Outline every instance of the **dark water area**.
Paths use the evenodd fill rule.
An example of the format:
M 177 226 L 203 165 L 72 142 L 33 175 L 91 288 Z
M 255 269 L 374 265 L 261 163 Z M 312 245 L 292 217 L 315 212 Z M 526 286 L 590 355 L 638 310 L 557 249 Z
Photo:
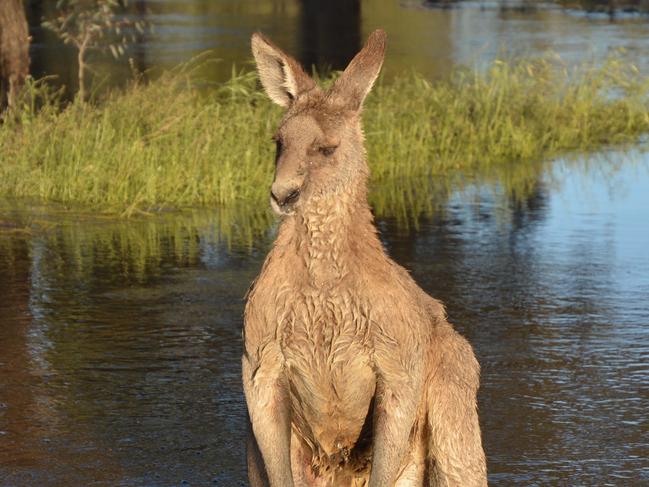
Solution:
M 218 82 L 230 78 L 233 64 L 241 68 L 251 69 L 250 35 L 259 29 L 307 66 L 316 66 L 320 71 L 344 68 L 371 32 L 379 27 L 388 31 L 389 43 L 384 73 L 388 77 L 413 69 L 431 78 L 445 77 L 458 65 L 480 65 L 498 57 L 539 56 L 556 53 L 569 65 L 588 60 L 602 60 L 621 49 L 625 50 L 631 60 L 646 68 L 649 57 L 649 17 L 619 14 L 613 22 L 607 15 L 591 15 L 578 10 L 564 10 L 556 5 L 522 1 L 462 2 L 458 8 L 439 8 L 425 1 L 337 0 L 322 2 L 309 0 L 131 0 L 128 12 L 129 17 L 145 20 L 154 28 L 138 37 L 121 59 L 113 60 L 108 52 L 96 52 L 91 55 L 95 91 L 122 84 L 133 77 L 133 70 L 151 72 L 152 77 L 163 69 L 170 69 L 206 52 L 221 62 L 206 64 L 201 72 L 205 79 Z M 32 41 L 32 72 L 35 77 L 56 76 L 54 82 L 64 85 L 73 93 L 77 88 L 76 54 L 73 49 L 62 45 L 53 35 L 40 27 L 41 19 L 55 14 L 55 1 L 30 0 L 27 5 Z
M 224 239 L 215 213 L 205 211 L 122 221 L 63 217 L 46 208 L 4 205 L 0 223 L 0 486 L 115 486 L 246 485 L 244 458 L 245 407 L 240 380 L 241 337 L 243 298 L 273 239 L 273 229 L 249 242 Z M 479 405 L 491 485 L 648 485 L 649 477 L 649 213 L 649 155 L 612 153 L 601 160 L 557 161 L 526 201 L 515 201 L 479 185 L 453 194 L 436 216 L 409 228 L 390 220 L 377 221 L 385 246 L 428 292 L 445 302 L 451 319 L 473 345 L 483 369 Z

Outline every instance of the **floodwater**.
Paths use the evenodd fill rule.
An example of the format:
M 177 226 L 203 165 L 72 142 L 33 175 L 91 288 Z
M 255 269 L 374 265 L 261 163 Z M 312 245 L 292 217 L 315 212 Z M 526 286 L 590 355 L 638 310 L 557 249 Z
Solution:
M 271 244 L 273 229 L 252 241 L 225 239 L 214 213 L 205 211 L 123 221 L 64 218 L 40 207 L 5 206 L 0 248 L 0 484 L 4 486 L 112 486 L 245 485 L 244 448 L 244 401 L 239 378 L 243 297 Z M 425 290 L 446 302 L 451 320 L 472 343 L 483 369 L 479 405 L 492 485 L 648 485 L 649 474 L 649 153 L 609 153 L 603 160 L 557 161 L 525 202 L 515 202 L 498 192 L 478 185 L 453 194 L 437 215 L 408 230 L 390 220 L 377 221 L 385 246 L 396 260 L 407 267 Z
M 241 326 L 244 295 L 272 242 L 273 228 L 249 228 L 210 210 L 165 214 L 127 221 L 93 218 L 25 202 L 1 202 L 0 207 L 0 486 L 244 486 L 244 404 L 240 381 Z M 450 318 L 473 345 L 483 369 L 479 403 L 491 485 L 649 485 L 649 153 L 608 152 L 574 161 L 555 161 L 524 201 L 509 198 L 501 191 L 476 183 L 441 199 L 438 213 L 409 226 L 387 218 L 377 223 L 389 254 L 411 271 L 423 288 L 446 303 Z M 570 64 L 591 56 L 599 60 L 621 47 L 642 67 L 649 61 L 649 23 L 638 17 L 606 18 L 543 8 L 525 13 L 485 2 L 454 9 L 422 8 L 420 2 L 355 1 L 344 16 L 334 8 L 318 13 L 310 1 L 190 1 L 158 0 L 133 2 L 136 14 L 146 16 L 156 27 L 128 51 L 137 69 L 169 68 L 209 48 L 224 61 L 205 74 L 215 81 L 229 76 L 232 61 L 241 66 L 249 57 L 249 34 L 259 28 L 307 64 L 342 68 L 371 30 L 384 26 L 390 37 L 386 75 L 413 67 L 431 77 L 444 76 L 455 64 L 489 60 L 503 53 L 530 55 L 556 51 Z M 28 1 L 34 38 L 32 53 L 34 74 L 57 74 L 62 84 L 75 87 L 73 54 L 34 26 L 51 10 L 52 2 Z M 95 54 L 97 77 L 121 83 L 131 75 L 127 63 Z
M 426 8 L 421 0 L 329 0 L 325 3 L 308 0 L 133 0 L 130 15 L 145 19 L 153 28 L 137 38 L 122 59 L 113 61 L 108 53 L 94 52 L 90 58 L 95 76 L 94 90 L 132 79 L 132 67 L 145 71 L 171 68 L 207 51 L 222 62 L 205 65 L 202 73 L 208 80 L 221 81 L 231 76 L 233 63 L 240 68 L 251 69 L 250 35 L 259 29 L 308 67 L 343 69 L 375 28 L 384 28 L 390 37 L 384 73 L 387 77 L 412 68 L 431 78 L 445 76 L 458 64 L 471 65 L 489 61 L 499 56 L 538 56 L 553 52 L 569 63 L 592 59 L 601 60 L 622 49 L 645 69 L 649 63 L 649 17 L 620 14 L 613 22 L 606 15 L 589 15 L 573 10 L 562 10 L 549 4 L 536 4 L 523 0 L 463 2 L 461 8 Z M 32 71 L 35 76 L 55 75 L 60 83 L 76 91 L 76 55 L 73 49 L 64 46 L 51 34 L 39 27 L 41 19 L 54 15 L 54 1 L 32 0 L 27 3 L 32 35 Z

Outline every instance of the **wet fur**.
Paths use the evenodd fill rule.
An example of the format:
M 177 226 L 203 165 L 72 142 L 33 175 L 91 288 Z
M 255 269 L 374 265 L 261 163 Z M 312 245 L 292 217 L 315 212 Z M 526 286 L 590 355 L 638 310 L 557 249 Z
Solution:
M 243 377 L 251 429 L 247 448 L 250 485 L 372 486 L 486 486 L 486 471 L 476 407 L 479 367 L 469 344 L 448 324 L 443 306 L 421 290 L 407 272 L 388 257 L 380 243 L 366 198 L 368 174 L 360 122 L 360 107 L 381 66 L 386 35 L 376 31 L 330 92 L 322 92 L 293 60 L 261 36 L 253 37 L 253 49 L 264 86 L 272 99 L 288 108 L 278 131 L 287 144 L 279 158 L 273 190 L 280 195 L 299 187 L 300 199 L 282 221 L 276 241 L 250 291 L 245 311 Z M 319 156 L 314 144 L 337 144 L 335 157 Z

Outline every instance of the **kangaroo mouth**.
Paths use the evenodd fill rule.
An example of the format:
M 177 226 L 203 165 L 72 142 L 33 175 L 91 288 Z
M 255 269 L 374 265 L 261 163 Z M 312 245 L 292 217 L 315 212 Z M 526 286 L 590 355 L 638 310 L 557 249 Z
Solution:
M 301 192 L 299 187 L 286 191 L 287 190 L 280 191 L 277 195 L 271 188 L 271 194 L 270 201 L 272 209 L 279 215 L 283 216 L 293 214 L 296 202 L 299 200 Z
M 280 206 L 275 199 L 271 195 L 270 200 L 270 205 L 274 213 L 279 216 L 289 216 L 295 214 L 295 209 L 294 204 L 286 204 Z

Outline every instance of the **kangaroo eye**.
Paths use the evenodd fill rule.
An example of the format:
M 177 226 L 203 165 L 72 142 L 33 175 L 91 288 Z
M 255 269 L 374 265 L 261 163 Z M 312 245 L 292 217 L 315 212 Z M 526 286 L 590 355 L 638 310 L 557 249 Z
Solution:
M 277 139 L 274 139 L 276 145 L 275 164 L 277 164 L 283 148 L 281 140 Z
M 329 146 L 327 147 L 321 147 L 318 149 L 321 154 L 327 157 L 329 157 L 333 155 L 337 147 L 333 146 Z

